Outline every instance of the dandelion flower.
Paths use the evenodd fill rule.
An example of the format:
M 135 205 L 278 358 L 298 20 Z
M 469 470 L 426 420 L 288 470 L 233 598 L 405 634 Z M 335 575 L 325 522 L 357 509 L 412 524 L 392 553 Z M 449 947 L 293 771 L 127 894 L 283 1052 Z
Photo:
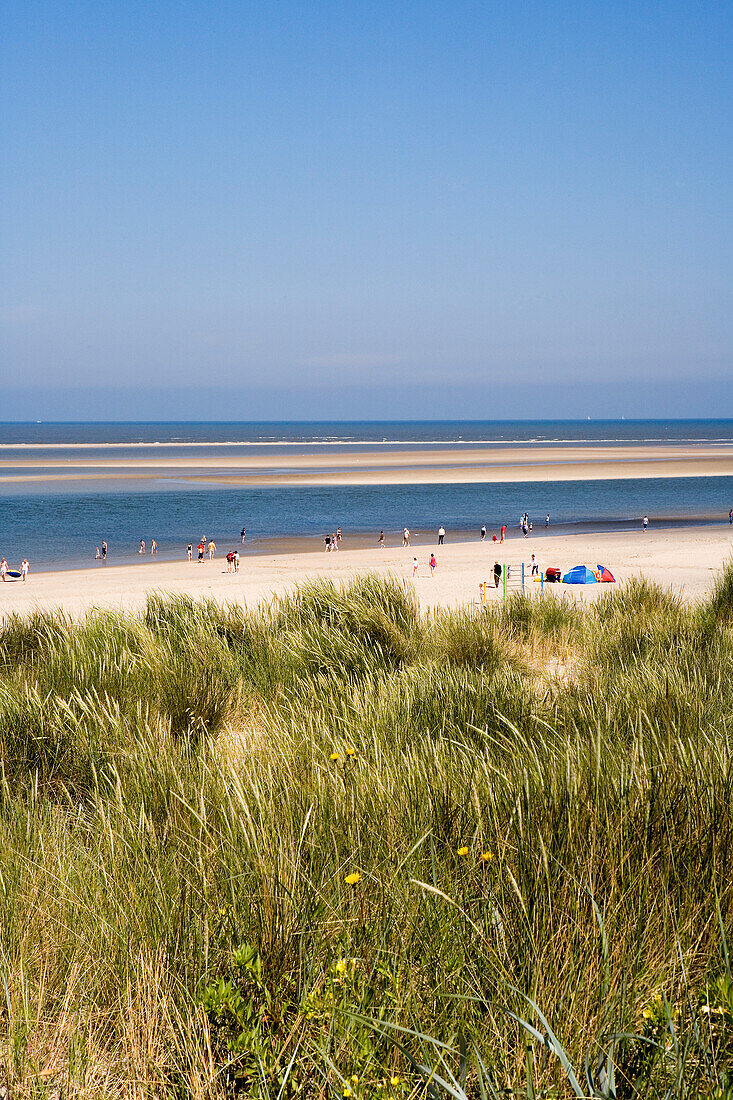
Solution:
M 352 757 L 356 755 L 356 750 L 352 747 L 347 747 L 345 751 L 347 756 Z
M 486 851 L 481 853 L 479 860 L 482 862 L 487 863 L 492 861 L 494 857 L 492 852 Z
M 352 1075 L 351 1080 L 351 1081 L 354 1085 L 358 1084 L 358 1080 L 359 1080 L 357 1075 Z
M 457 849 L 457 854 L 460 856 L 464 856 L 468 854 L 469 850 L 468 846 L 462 846 Z
M 399 1076 L 393 1076 L 390 1080 L 390 1084 L 393 1086 L 397 1086 L 400 1082 L 400 1080 Z
M 333 761 L 338 761 L 339 759 L 339 754 L 336 752 L 332 752 L 330 755 L 330 760 Z
M 350 885 L 356 885 L 360 881 L 362 877 L 359 872 L 353 872 L 345 877 L 345 882 Z
M 643 1012 L 643 1018 L 648 1020 L 653 1018 L 653 1013 L 649 1008 L 645 1008 Z
M 347 1085 L 345 1085 L 343 1089 L 343 1094 L 345 1097 L 349 1097 L 353 1094 L 351 1088 Z
M 340 959 L 336 964 L 335 968 L 337 973 L 341 975 L 345 974 L 347 967 L 347 963 L 345 959 Z

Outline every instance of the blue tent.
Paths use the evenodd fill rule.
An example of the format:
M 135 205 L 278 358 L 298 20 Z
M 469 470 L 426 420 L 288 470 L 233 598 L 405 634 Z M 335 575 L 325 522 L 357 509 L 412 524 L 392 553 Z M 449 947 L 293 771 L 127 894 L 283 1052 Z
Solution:
M 563 583 L 568 584 L 593 584 L 597 583 L 597 578 L 595 572 L 585 565 L 576 565 L 563 576 Z

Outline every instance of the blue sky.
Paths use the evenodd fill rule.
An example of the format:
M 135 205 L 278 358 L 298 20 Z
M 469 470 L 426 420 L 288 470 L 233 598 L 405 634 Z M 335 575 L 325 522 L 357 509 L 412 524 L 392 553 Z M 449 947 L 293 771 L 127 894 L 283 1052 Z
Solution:
M 462 2 L 170 3 L 13 3 L 0 1 L 0 313 L 0 418 L 198 418 L 725 415 L 733 408 L 733 122 L 733 6 L 729 3 Z

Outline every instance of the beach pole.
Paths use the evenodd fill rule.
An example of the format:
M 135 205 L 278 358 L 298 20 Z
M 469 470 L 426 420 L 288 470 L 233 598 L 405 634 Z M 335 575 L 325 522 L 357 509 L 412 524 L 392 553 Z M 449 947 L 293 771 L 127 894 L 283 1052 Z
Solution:
M 502 570 L 503 592 L 503 598 L 506 599 L 507 591 L 507 567 L 505 562 Z
M 522 589 L 522 593 L 526 592 L 525 591 L 525 564 L 526 563 L 522 562 L 521 573 L 522 580 L 521 581 Z

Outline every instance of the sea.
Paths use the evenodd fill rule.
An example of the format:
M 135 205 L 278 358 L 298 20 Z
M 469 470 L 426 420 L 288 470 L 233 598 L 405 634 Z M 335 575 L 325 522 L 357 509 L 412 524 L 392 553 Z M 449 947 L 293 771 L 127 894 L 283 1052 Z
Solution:
M 103 539 L 108 543 L 108 564 L 142 563 L 139 542 L 157 540 L 160 560 L 182 559 L 189 541 L 195 545 L 203 535 L 215 540 L 220 553 L 237 546 L 243 554 L 272 552 L 283 547 L 310 549 L 322 548 L 324 535 L 341 526 L 345 546 L 374 544 L 381 529 L 390 543 L 408 525 L 416 538 L 431 538 L 441 523 L 453 538 L 474 538 L 484 522 L 490 533 L 504 524 L 516 532 L 521 514 L 528 512 L 537 537 L 565 532 L 634 529 L 646 513 L 653 527 L 727 523 L 733 501 L 733 476 L 491 484 L 352 485 L 281 487 L 206 483 L 168 476 L 129 480 L 107 466 L 102 481 L 59 478 L 58 464 L 80 458 L 104 461 L 155 455 L 215 458 L 225 470 L 228 455 L 268 455 L 276 471 L 279 456 L 300 452 L 329 454 L 329 468 L 339 469 L 339 455 L 365 444 L 407 453 L 412 448 L 466 448 L 477 445 L 631 445 L 647 443 L 733 444 L 733 420 L 454 421 L 206 423 L 0 423 L 0 476 L 23 474 L 32 460 L 37 479 L 0 482 L 0 553 L 13 565 L 27 556 L 34 570 L 78 568 L 92 562 Z M 240 545 L 240 528 L 246 527 L 246 545 Z

